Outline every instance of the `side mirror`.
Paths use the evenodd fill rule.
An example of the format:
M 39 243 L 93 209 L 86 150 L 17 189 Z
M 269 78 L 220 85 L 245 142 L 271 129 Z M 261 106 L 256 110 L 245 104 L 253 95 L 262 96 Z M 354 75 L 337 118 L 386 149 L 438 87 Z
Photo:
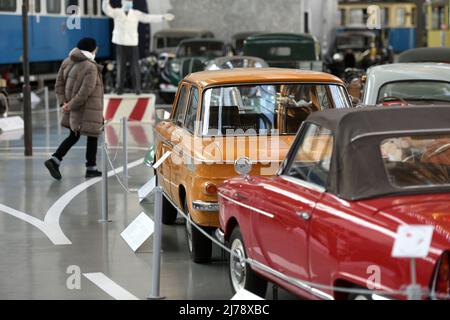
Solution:
M 234 165 L 236 173 L 241 176 L 245 177 L 246 176 L 251 172 L 252 168 L 252 164 L 251 160 L 247 157 L 241 157 L 235 161 L 235 165 Z

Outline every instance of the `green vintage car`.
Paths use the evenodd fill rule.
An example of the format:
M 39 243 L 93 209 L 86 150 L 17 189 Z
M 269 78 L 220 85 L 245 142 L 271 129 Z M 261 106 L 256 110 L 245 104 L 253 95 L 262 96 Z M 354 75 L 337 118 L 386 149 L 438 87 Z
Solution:
M 178 88 L 178 83 L 190 73 L 202 71 L 204 70 L 208 62 L 214 59 L 228 55 L 231 51 L 231 48 L 222 41 L 213 39 L 189 39 L 181 42 L 177 49 L 175 58 L 170 61 L 165 67 L 161 74 L 162 81 L 160 85 L 160 94 L 166 101 L 168 95 L 174 96 Z
M 323 71 L 323 63 L 321 59 L 321 53 L 320 44 L 314 36 L 307 34 L 281 33 L 272 33 L 268 34 L 260 34 L 251 36 L 245 41 L 243 53 L 246 56 L 252 56 L 260 58 L 264 60 L 272 67 L 288 68 L 318 71 Z

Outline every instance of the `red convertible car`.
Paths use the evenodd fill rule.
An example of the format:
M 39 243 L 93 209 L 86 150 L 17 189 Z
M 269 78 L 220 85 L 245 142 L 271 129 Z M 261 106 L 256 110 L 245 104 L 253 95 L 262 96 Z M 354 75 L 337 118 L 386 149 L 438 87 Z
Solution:
M 407 299 L 403 292 L 411 282 L 410 259 L 392 258 L 392 251 L 398 228 L 403 225 L 426 225 L 435 227 L 431 247 L 426 259 L 416 259 L 417 283 L 424 291 L 423 299 L 449 298 L 450 288 L 450 106 L 417 107 L 400 108 L 372 108 L 341 110 L 329 110 L 311 115 L 302 126 L 276 177 L 255 177 L 245 176 L 249 169 L 242 158 L 235 168 L 245 175 L 227 181 L 219 188 L 221 228 L 216 231 L 217 238 L 228 244 L 233 253 L 230 258 L 229 273 L 233 290 L 246 289 L 264 297 L 268 280 L 302 297 L 313 299 Z M 360 294 L 346 293 L 344 288 L 359 288 Z

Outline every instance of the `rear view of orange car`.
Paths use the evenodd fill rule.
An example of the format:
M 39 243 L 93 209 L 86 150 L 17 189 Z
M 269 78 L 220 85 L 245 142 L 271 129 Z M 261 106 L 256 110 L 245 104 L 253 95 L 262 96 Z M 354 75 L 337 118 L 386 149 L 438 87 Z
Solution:
M 188 218 L 211 234 L 219 226 L 217 188 L 226 180 L 237 175 L 234 169 L 236 160 L 244 157 L 253 163 L 252 175 L 270 176 L 275 174 L 290 147 L 301 124 L 312 112 L 328 109 L 351 107 L 351 102 L 341 80 L 333 76 L 318 72 L 283 69 L 263 68 L 261 69 L 240 69 L 194 73 L 188 76 L 180 83 L 170 119 L 159 124 L 156 129 L 156 162 L 167 152 L 172 153 L 157 170 L 158 183 L 163 189 L 167 197 L 187 214 Z M 212 243 L 187 221 L 187 240 L 193 262 L 204 263 L 211 260 Z M 170 225 L 175 223 L 177 212 L 168 201 L 164 199 L 163 210 L 163 223 Z

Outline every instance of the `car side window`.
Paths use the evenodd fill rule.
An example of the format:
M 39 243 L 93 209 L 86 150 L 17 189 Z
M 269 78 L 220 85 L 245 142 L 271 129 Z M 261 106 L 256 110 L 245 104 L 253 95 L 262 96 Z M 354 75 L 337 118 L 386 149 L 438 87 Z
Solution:
M 185 120 L 185 127 L 189 132 L 194 133 L 195 128 L 196 118 L 198 107 L 198 103 L 199 93 L 197 88 L 196 87 L 192 87 L 190 91 L 190 98 L 189 103 L 187 108 L 187 112 Z
M 187 86 L 185 85 L 184 84 L 180 90 L 179 96 L 174 116 L 174 121 L 175 125 L 180 126 L 182 126 L 184 121 L 186 104 L 187 100 Z
M 327 129 L 308 122 L 302 130 L 302 136 L 293 154 L 295 157 L 291 159 L 284 171 L 285 175 L 298 179 L 326 188 L 331 165 L 331 161 L 334 141 L 334 138 L 331 131 Z

